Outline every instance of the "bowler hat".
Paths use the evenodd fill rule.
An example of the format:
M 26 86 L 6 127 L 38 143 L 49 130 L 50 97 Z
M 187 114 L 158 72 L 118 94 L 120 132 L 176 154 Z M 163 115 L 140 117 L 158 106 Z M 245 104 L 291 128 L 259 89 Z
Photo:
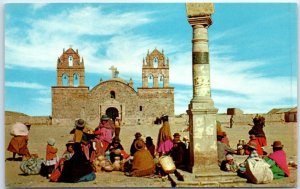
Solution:
M 163 118 L 168 117 L 168 115 L 166 114 L 164 114 L 160 117 Z
M 144 148 L 145 146 L 145 144 L 143 140 L 137 140 L 135 143 L 135 148 L 138 150 L 140 150 Z
M 85 126 L 86 122 L 82 119 L 79 119 L 75 121 L 75 125 L 80 128 L 83 128 Z
M 110 118 L 106 115 L 102 115 L 101 118 L 101 120 L 109 120 Z
M 141 137 L 143 135 L 139 132 L 136 132 L 135 135 L 135 137 Z
M 173 137 L 182 136 L 178 133 L 174 133 Z
M 118 138 L 120 137 L 115 136 L 112 140 L 113 143 L 120 143 L 122 141 Z
M 272 145 L 270 146 L 277 147 L 283 147 L 282 143 L 280 142 L 282 141 L 274 141 Z
M 69 140 L 66 144 L 66 146 L 70 145 L 75 143 L 74 140 Z
M 146 136 L 146 141 L 153 141 L 153 140 L 149 135 L 147 138 Z
M 256 137 L 254 134 L 252 134 L 248 137 L 253 140 L 257 138 Z

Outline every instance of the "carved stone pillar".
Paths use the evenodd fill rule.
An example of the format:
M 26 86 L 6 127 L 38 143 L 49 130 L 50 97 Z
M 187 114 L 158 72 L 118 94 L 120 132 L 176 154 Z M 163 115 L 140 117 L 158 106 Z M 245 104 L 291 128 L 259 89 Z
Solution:
M 214 11 L 213 3 L 186 3 L 188 20 L 193 29 L 192 50 L 192 58 L 193 88 L 193 97 L 190 102 L 188 111 L 190 123 L 190 138 L 191 142 L 190 155 L 191 159 L 190 170 L 194 173 L 204 173 L 208 171 L 214 171 L 218 170 L 217 161 L 218 160 L 217 155 L 216 124 L 216 114 L 218 110 L 214 106 L 213 101 L 211 97 L 210 76 L 209 54 L 208 41 L 208 27 L 212 24 L 211 15 Z

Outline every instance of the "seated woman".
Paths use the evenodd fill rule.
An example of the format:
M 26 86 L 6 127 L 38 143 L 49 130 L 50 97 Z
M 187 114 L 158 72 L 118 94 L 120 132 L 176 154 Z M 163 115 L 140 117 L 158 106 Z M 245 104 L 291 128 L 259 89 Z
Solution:
M 146 138 L 146 146 L 149 151 L 151 154 L 154 159 L 155 157 L 155 145 L 153 143 L 153 139 L 149 136 L 147 137 Z
M 71 158 L 74 154 L 74 150 L 73 148 L 74 142 L 73 140 L 69 140 L 66 145 L 66 149 L 62 156 L 56 164 L 54 169 L 50 177 L 50 181 L 53 182 L 57 182 L 57 181 L 60 176 L 63 169 L 64 163 L 67 160 L 71 159 Z M 42 172 L 40 173 L 44 176 L 46 176 L 44 172 Z
M 252 142 L 251 142 L 247 144 L 247 148 L 249 151 L 250 152 L 249 155 L 245 161 L 239 164 L 239 167 L 237 171 L 238 175 L 239 176 L 245 178 L 246 178 L 246 166 L 245 168 L 247 160 L 253 158 L 259 158 L 259 156 L 256 150 L 256 143 Z
M 132 166 L 131 170 L 129 174 L 126 175 L 130 176 L 134 176 L 138 177 L 150 175 L 154 174 L 155 168 L 155 166 L 153 158 L 150 152 L 145 148 L 145 144 L 143 140 L 138 140 L 137 142 L 136 140 L 135 146 L 138 151 L 134 153 L 133 159 Z
M 263 150 L 260 145 L 254 134 L 251 134 L 249 137 L 250 139 L 248 143 L 248 144 L 252 142 L 254 142 L 256 145 L 256 149 L 257 153 L 260 157 L 263 156 Z M 248 148 L 248 145 L 246 145 L 244 146 L 245 150 L 245 154 L 248 155 L 250 154 L 250 152 Z
M 74 153 L 72 157 L 68 160 L 64 161 L 64 165 L 60 177 L 58 178 L 58 182 L 72 182 L 89 181 L 94 180 L 96 177 L 94 170 L 91 163 L 86 157 L 84 153 L 81 149 L 81 147 L 80 143 L 74 143 L 73 145 Z
M 272 167 L 270 167 L 273 173 L 273 178 L 275 179 L 279 179 L 284 177 L 288 177 L 290 175 L 287 163 L 286 156 L 285 152 L 283 150 L 283 146 L 281 143 L 281 141 L 274 141 L 272 146 L 273 148 L 273 153 L 269 154 L 269 156 L 264 158 L 264 160 Z
M 178 133 L 176 133 L 172 136 L 174 137 L 173 142 L 173 146 L 171 150 L 170 150 L 168 154 L 171 156 L 175 164 L 176 168 L 183 169 L 183 170 L 187 168 L 188 162 L 186 151 L 186 146 L 180 139 L 181 135 Z
M 69 140 L 66 144 L 66 149 L 62 156 L 62 158 L 65 158 L 63 159 L 68 160 L 73 156 L 74 152 L 73 146 L 74 142 L 73 140 Z
M 112 164 L 113 162 L 114 164 L 115 158 L 116 157 L 120 157 L 120 160 L 124 159 L 122 158 L 127 159 L 129 156 L 130 155 L 125 152 L 123 147 L 120 142 L 122 141 L 118 138 L 120 137 L 115 137 L 112 139 L 112 143 L 108 145 L 107 150 L 107 151 L 109 154 L 109 158 Z

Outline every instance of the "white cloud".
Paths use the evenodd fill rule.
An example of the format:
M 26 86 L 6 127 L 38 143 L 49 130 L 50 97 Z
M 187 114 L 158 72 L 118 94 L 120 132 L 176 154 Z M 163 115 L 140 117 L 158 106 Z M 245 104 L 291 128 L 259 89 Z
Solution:
M 5 87 L 23 88 L 32 89 L 41 89 L 43 90 L 48 89 L 48 86 L 46 86 L 36 83 L 20 82 L 14 82 L 6 81 L 5 83 Z
M 226 112 L 226 108 L 233 107 L 241 108 L 245 113 L 266 112 L 272 108 L 277 107 L 282 107 L 293 106 L 297 98 L 297 78 L 293 78 L 290 76 L 285 77 L 283 76 L 266 76 L 267 73 L 259 71 L 260 69 L 269 64 L 264 60 L 237 60 L 232 56 L 228 56 L 227 53 L 211 53 L 210 59 L 211 79 L 211 88 L 218 92 L 214 92 L 212 98 L 215 103 L 215 107 L 219 108 L 219 112 Z M 192 71 L 191 52 L 186 52 L 175 55 L 175 60 L 176 64 L 171 67 L 170 76 L 173 83 L 189 85 L 190 87 L 192 84 Z M 176 113 L 184 113 L 191 99 L 192 91 L 186 91 L 176 88 L 175 91 L 175 95 Z M 285 101 L 289 98 L 290 103 Z M 186 106 L 182 105 L 186 102 Z M 218 91 L 223 91 L 219 94 Z
M 134 44 L 138 39 L 133 37 L 130 43 L 126 38 L 134 35 L 130 33 L 133 28 L 152 22 L 151 12 L 113 12 L 108 14 L 104 14 L 100 7 L 86 7 L 81 8 L 71 9 L 65 12 L 42 19 L 36 18 L 37 19 L 26 20 L 30 29 L 26 30 L 23 28 L 6 28 L 5 55 L 6 68 L 12 67 L 13 65 L 27 67 L 43 69 L 56 69 L 56 58 L 61 55 L 63 48 L 69 45 L 76 47 L 80 47 L 80 53 L 90 65 L 87 69 L 87 72 L 91 71 L 93 72 L 96 67 L 98 71 L 104 69 L 98 64 L 102 61 L 97 53 L 100 51 L 110 52 L 112 48 L 107 49 L 106 43 L 113 45 L 118 50 L 122 53 L 122 51 L 129 52 L 134 52 L 133 50 L 123 49 L 127 42 L 130 48 L 135 46 Z M 85 40 L 90 36 L 102 36 L 111 37 L 111 39 L 104 42 L 99 42 L 92 40 Z M 139 46 L 150 43 L 145 38 L 146 42 L 141 42 Z M 129 54 L 126 56 L 131 56 L 136 54 Z M 152 40 L 150 44 L 154 44 Z M 111 54 L 115 55 L 116 53 Z
M 36 3 L 32 4 L 32 7 L 34 11 L 38 10 L 48 5 L 46 4 L 48 3 Z
M 10 68 L 14 66 L 19 66 L 43 69 L 56 69 L 56 58 L 62 54 L 62 48 L 66 48 L 72 44 L 74 49 L 79 48 L 79 54 L 84 57 L 86 73 L 93 73 L 106 74 L 110 73 L 109 67 L 113 65 L 117 67 L 121 75 L 131 75 L 134 81 L 141 79 L 142 61 L 149 48 L 150 52 L 155 46 L 159 50 L 164 49 L 170 60 L 170 83 L 192 86 L 192 52 L 186 50 L 181 45 L 169 39 L 157 38 L 150 38 L 142 34 L 133 33 L 132 29 L 156 21 L 151 17 L 154 12 L 115 12 L 106 14 L 100 7 L 85 7 L 81 9 L 70 9 L 65 12 L 42 19 L 37 18 L 27 21 L 30 28 L 27 32 L 17 28 L 6 29 L 5 44 L 5 68 Z M 286 98 L 297 99 L 296 78 L 284 77 L 266 77 L 265 73 L 258 69 L 268 63 L 264 60 L 237 60 L 234 53 L 236 49 L 230 45 L 210 46 L 211 86 L 214 90 L 222 90 L 227 94 L 217 94 L 212 97 L 222 113 L 228 107 L 239 107 L 246 112 L 265 111 L 277 105 L 288 105 L 280 101 Z M 185 112 L 192 96 L 192 92 L 176 88 L 175 95 L 176 114 Z M 4 86 L 35 89 L 41 89 L 40 94 L 45 95 L 49 87 L 37 83 L 15 82 L 6 82 Z M 240 35 L 246 28 L 240 27 L 210 36 L 210 41 L 216 41 L 228 36 Z M 106 37 L 105 41 L 88 40 L 89 36 Z M 49 98 L 36 98 L 37 101 L 50 103 Z M 36 10 L 44 6 L 37 5 Z

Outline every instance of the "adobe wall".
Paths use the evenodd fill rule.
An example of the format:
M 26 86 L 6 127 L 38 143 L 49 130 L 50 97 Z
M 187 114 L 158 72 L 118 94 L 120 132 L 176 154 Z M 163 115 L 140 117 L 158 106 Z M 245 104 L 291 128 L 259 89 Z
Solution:
M 242 114 L 240 115 L 234 115 L 233 119 L 235 124 L 245 124 L 245 125 L 249 124 L 253 124 L 252 119 L 257 115 L 255 114 Z M 258 114 L 265 117 L 266 124 L 274 122 L 280 122 L 284 121 L 284 115 L 282 114 Z M 221 114 L 217 114 L 217 120 L 221 122 L 221 124 L 229 125 L 229 123 L 231 115 Z
M 13 124 L 16 122 L 23 122 L 21 123 L 27 122 L 31 123 L 33 125 L 52 125 L 52 121 L 51 117 L 47 116 L 7 116 L 6 114 L 5 119 L 5 123 L 6 125 Z
M 85 109 L 86 107 L 86 101 L 88 97 L 88 93 L 89 89 L 88 87 L 52 87 L 52 114 L 53 120 L 56 124 L 57 119 L 69 119 L 74 120 L 78 118 L 84 118 L 86 115 Z
M 99 122 L 100 116 L 106 113 L 107 108 L 112 107 L 116 108 L 118 110 L 120 117 L 122 113 L 122 115 L 125 120 L 123 120 L 125 124 L 129 122 L 134 122 L 133 118 L 139 117 L 139 99 L 135 90 L 131 87 L 121 81 L 115 80 L 110 80 L 101 83 L 92 89 L 90 93 L 87 105 L 87 120 L 93 122 Z M 111 91 L 115 91 L 115 98 L 111 98 Z
M 143 106 L 145 114 L 143 114 L 143 117 L 147 117 L 151 119 L 155 120 L 156 117 L 160 117 L 162 114 L 166 114 L 172 117 L 174 116 L 174 88 L 162 88 L 158 89 L 148 88 L 138 88 L 138 94 L 140 98 L 141 103 Z

